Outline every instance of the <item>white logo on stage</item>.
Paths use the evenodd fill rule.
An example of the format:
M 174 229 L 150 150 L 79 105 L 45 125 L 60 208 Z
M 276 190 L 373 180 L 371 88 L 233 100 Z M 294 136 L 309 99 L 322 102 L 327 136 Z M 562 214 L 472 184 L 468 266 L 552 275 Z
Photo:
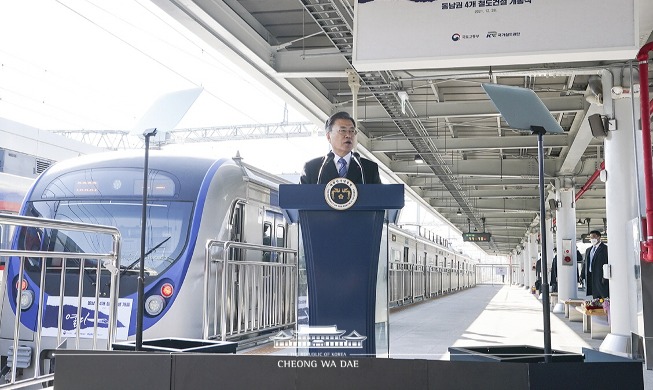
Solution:
M 336 325 L 328 326 L 317 326 L 299 325 L 298 331 L 281 331 L 270 338 L 274 343 L 275 348 L 301 347 L 310 348 L 363 348 L 363 342 L 367 337 L 359 334 L 354 330 L 346 336 L 342 336 L 346 331 L 342 330 L 338 330 Z

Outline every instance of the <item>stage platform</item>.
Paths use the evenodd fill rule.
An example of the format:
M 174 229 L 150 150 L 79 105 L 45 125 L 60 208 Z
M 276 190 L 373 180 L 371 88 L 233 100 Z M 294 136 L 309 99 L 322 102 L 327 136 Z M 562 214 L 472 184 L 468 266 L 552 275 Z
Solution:
M 214 384 L 215 388 L 334 389 L 380 388 L 451 389 L 483 388 L 502 389 L 547 389 L 551 388 L 632 389 L 641 388 L 653 390 L 653 375 L 636 362 L 616 359 L 607 363 L 601 356 L 589 358 L 588 350 L 597 349 L 602 340 L 595 340 L 582 331 L 582 323 L 571 322 L 559 315 L 551 315 L 552 346 L 554 350 L 576 353 L 586 352 L 585 362 L 556 363 L 488 363 L 461 360 L 449 355 L 448 347 L 460 347 L 520 345 L 543 346 L 541 302 L 522 287 L 481 285 L 458 293 L 393 310 L 390 317 L 390 359 L 379 359 L 351 356 L 345 358 L 295 357 L 292 349 L 275 348 L 270 344 L 239 351 L 236 355 L 163 354 L 114 352 L 106 353 L 86 353 L 66 352 L 58 356 L 55 390 L 58 382 L 67 389 L 106 388 L 137 389 L 155 382 L 160 389 L 193 389 Z
M 452 346 L 461 347 L 504 345 L 529 345 L 543 347 L 543 318 L 540 301 L 525 288 L 513 285 L 479 285 L 470 289 L 393 310 L 390 316 L 390 357 L 396 359 L 450 360 L 448 348 Z M 582 322 L 571 322 L 561 314 L 551 313 L 551 331 L 552 349 L 580 354 L 583 348 L 598 349 L 602 340 L 590 339 L 590 333 L 583 333 Z M 264 354 L 285 355 L 292 352 L 285 350 L 277 350 L 270 345 L 266 345 L 238 352 L 242 354 Z M 644 379 L 645 389 L 653 390 L 653 371 L 644 369 Z M 579 298 L 585 298 L 584 291 L 579 290 Z

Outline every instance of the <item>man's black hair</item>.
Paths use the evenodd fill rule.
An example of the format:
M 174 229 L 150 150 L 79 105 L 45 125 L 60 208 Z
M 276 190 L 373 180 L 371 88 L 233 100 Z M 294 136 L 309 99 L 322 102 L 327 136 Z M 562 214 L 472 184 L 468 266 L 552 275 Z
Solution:
M 325 128 L 326 132 L 330 132 L 333 125 L 336 120 L 341 119 L 350 120 L 354 126 L 355 127 L 356 127 L 356 123 L 354 119 L 352 118 L 348 112 L 341 111 L 343 112 L 338 112 L 329 117 L 325 123 Z
M 594 230 L 589 233 L 590 235 L 593 234 L 598 235 L 596 236 L 600 237 L 602 236 L 601 232 L 597 230 Z

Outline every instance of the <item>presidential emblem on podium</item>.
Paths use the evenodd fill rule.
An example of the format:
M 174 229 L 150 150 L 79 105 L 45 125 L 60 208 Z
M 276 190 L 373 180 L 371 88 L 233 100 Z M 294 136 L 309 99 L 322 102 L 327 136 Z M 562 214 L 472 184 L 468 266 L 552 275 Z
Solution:
M 358 197 L 358 191 L 354 183 L 350 180 L 346 178 L 335 178 L 326 184 L 324 195 L 326 203 L 332 208 L 336 210 L 346 210 L 354 205 Z

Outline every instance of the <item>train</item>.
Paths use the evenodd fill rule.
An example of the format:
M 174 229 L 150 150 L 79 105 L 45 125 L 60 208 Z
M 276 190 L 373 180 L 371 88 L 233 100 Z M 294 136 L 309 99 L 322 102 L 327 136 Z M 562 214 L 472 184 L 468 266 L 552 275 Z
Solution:
M 290 223 L 279 204 L 278 186 L 289 181 L 244 163 L 240 157 L 220 158 L 184 154 L 154 149 L 148 156 L 147 205 L 143 214 L 144 160 L 143 151 L 108 152 L 83 156 L 54 164 L 39 176 L 28 191 L 19 215 L 53 220 L 116 227 L 120 233 L 118 283 L 116 334 L 118 340 L 133 340 L 137 329 L 137 289 L 140 264 L 144 263 L 144 313 L 142 323 L 144 340 L 172 337 L 199 339 L 245 340 L 280 329 L 295 327 L 304 301 L 305 281 L 299 245 L 299 226 Z M 100 261 L 58 258 L 55 253 L 111 253 L 116 246 L 107 235 L 31 226 L 17 228 L 11 246 L 16 250 L 47 252 L 41 257 L 28 257 L 23 261 L 24 273 L 17 258 L 11 258 L 6 267 L 0 330 L 0 354 L 5 365 L 16 336 L 14 326 L 18 298 L 20 294 L 20 344 L 28 348 L 53 349 L 68 337 L 76 338 L 75 348 L 94 349 L 96 340 L 91 333 L 108 326 L 105 314 L 92 313 L 103 305 L 111 291 L 111 270 Z M 474 264 L 470 258 L 453 250 L 447 241 L 424 229 L 389 226 L 387 247 L 390 306 L 400 306 L 474 286 Z M 145 226 L 145 249 L 141 245 L 141 229 Z M 32 360 L 41 355 L 40 351 L 33 351 Z

